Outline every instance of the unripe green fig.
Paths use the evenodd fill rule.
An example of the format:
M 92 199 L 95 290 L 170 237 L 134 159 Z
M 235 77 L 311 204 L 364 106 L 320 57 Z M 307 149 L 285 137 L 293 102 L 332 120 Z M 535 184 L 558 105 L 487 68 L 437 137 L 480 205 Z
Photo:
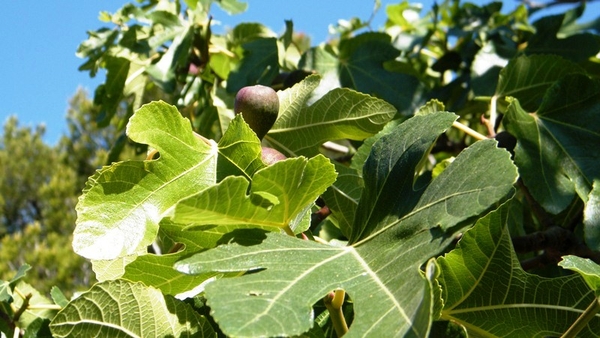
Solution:
M 234 106 L 234 110 L 236 114 L 242 114 L 245 121 L 256 134 L 260 140 L 267 134 L 277 119 L 279 111 L 279 100 L 275 91 L 269 87 L 261 85 L 246 86 L 239 90 L 236 96 Z
M 280 161 L 288 158 L 283 154 L 277 150 L 272 148 L 263 146 L 262 148 L 261 157 L 262 160 L 264 164 L 270 165 Z

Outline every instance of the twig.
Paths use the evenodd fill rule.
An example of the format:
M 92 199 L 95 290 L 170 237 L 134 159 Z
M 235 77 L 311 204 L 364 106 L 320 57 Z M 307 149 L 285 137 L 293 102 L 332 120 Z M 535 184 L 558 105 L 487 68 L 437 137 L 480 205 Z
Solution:
M 452 126 L 462 131 L 478 140 L 484 140 L 489 138 L 486 136 L 461 123 L 457 121 L 455 121 Z

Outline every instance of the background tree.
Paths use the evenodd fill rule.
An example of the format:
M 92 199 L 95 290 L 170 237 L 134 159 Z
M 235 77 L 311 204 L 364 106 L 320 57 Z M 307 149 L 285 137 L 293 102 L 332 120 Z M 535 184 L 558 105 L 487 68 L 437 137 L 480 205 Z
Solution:
M 97 128 L 94 118 L 97 109 L 84 90 L 79 89 L 70 100 L 66 117 L 68 133 L 62 136 L 57 146 L 49 146 L 43 142 L 44 130 L 43 126 L 32 128 L 20 126 L 16 117 L 10 118 L 5 124 L 2 142 L 0 146 L 0 167 L 3 173 L 0 182 L 2 207 L 0 253 L 0 261 L 7 263 L 0 270 L 0 279 L 8 280 L 17 269 L 24 264 L 32 265 L 28 282 L 38 289 L 48 293 L 52 286 L 57 286 L 69 295 L 89 287 L 95 279 L 89 262 L 73 252 L 71 245 L 76 217 L 75 206 L 87 179 L 107 161 L 111 145 L 116 141 L 116 126 Z M 135 149 L 128 146 L 122 155 L 135 158 Z

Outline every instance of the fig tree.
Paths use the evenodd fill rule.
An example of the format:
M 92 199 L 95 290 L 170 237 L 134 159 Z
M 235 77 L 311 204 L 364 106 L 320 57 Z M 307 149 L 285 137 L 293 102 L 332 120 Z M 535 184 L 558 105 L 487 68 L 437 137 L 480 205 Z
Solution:
M 261 141 L 274 124 L 278 116 L 279 108 L 279 100 L 275 91 L 269 87 L 261 85 L 246 86 L 239 90 L 236 96 L 234 106 L 234 110 L 236 114 L 242 114 L 245 121 L 256 134 Z

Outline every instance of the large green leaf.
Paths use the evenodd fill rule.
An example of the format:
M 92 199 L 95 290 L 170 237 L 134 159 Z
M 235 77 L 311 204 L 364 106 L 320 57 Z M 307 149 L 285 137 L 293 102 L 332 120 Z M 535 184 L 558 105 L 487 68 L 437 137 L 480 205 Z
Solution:
M 70 337 L 74 336 L 87 337 L 180 337 L 184 336 L 203 337 L 214 337 L 216 334 L 206 319 L 194 311 L 191 306 L 175 299 L 170 296 L 165 296 L 158 290 L 139 283 L 133 283 L 122 280 L 118 280 L 97 284 L 74 300 L 58 313 L 51 323 L 51 330 L 54 337 Z
M 584 71 L 579 65 L 555 55 L 533 55 L 531 56 L 522 56 L 510 61 L 506 67 L 501 70 L 496 91 L 496 96 L 510 96 L 516 98 L 524 109 L 528 111 L 533 111 L 538 108 L 546 92 L 553 84 L 564 76 L 571 73 L 584 73 Z
M 301 213 L 311 206 L 318 196 L 324 191 L 335 181 L 336 175 L 333 165 L 322 154 L 310 159 L 302 157 L 292 158 L 278 162 L 254 173 L 251 184 L 246 178 L 238 176 L 229 176 L 218 184 L 208 188 L 194 196 L 179 203 L 175 209 L 173 220 L 179 223 L 187 224 L 191 226 L 206 225 L 227 225 L 250 224 L 267 228 L 282 228 L 290 226 L 294 229 L 294 224 L 298 219 L 303 217 Z
M 545 278 L 525 272 L 521 267 L 512 247 L 510 235 L 507 229 L 508 222 L 512 219 L 510 202 L 479 220 L 475 226 L 464 234 L 455 250 L 444 256 L 437 259 L 441 272 L 439 280 L 443 290 L 444 307 L 441 318 L 461 323 L 472 335 L 479 336 L 504 337 L 514 335 L 526 337 L 536 337 L 559 336 L 566 331 L 591 302 L 595 300 L 594 292 L 590 290 L 582 278 L 577 275 L 555 278 Z M 597 315 L 579 337 L 596 337 L 600 329 L 600 316 Z
M 536 113 L 530 114 L 523 110 L 518 101 L 512 100 L 504 120 L 507 130 L 517 138 L 518 142 L 515 152 L 515 161 L 525 184 L 535 199 L 548 211 L 555 214 L 565 209 L 577 194 L 585 201 L 592 188 L 593 179 L 600 177 L 600 166 L 597 165 L 600 158 L 600 132 L 600 102 L 597 98 L 600 94 L 600 81 L 591 79 L 581 74 L 572 74 L 555 83 L 548 91 L 541 106 Z
M 298 155 L 313 156 L 319 153 L 318 147 L 326 141 L 341 139 L 361 140 L 378 132 L 395 115 L 396 111 L 394 107 L 382 100 L 348 89 L 338 88 L 330 91 L 315 102 L 308 105 L 315 89 L 319 85 L 320 77 L 314 74 L 291 88 L 278 93 L 280 100 L 280 111 L 278 119 L 265 138 L 272 145 L 287 154 L 294 156 Z
M 197 138 L 193 134 L 188 120 L 181 117 L 176 108 L 163 102 L 156 102 L 144 106 L 135 113 L 128 125 L 127 132 L 130 138 L 136 142 L 148 144 L 160 151 L 160 158 L 156 160 L 138 161 L 127 161 L 114 164 L 99 171 L 89 179 L 77 206 L 78 218 L 74 234 L 73 247 L 78 254 L 91 259 L 106 260 L 139 253 L 152 243 L 158 230 L 158 224 L 168 210 L 181 200 L 194 194 L 210 185 L 215 183 L 217 148 L 216 144 L 208 144 Z
M 384 33 L 365 33 L 353 38 L 342 40 L 339 47 L 340 79 L 342 86 L 351 88 L 383 99 L 392 104 L 402 113 L 410 112 L 417 107 L 414 98 L 420 83 L 416 77 L 408 74 L 392 72 L 385 68 L 385 63 L 394 60 L 400 55 L 400 51 L 393 47 L 390 36 Z
M 403 123 L 389 134 L 382 137 L 377 141 L 363 169 L 365 187 L 356 215 L 350 242 L 357 242 L 395 225 L 400 222 L 406 222 L 403 227 L 409 227 L 409 223 L 420 228 L 424 223 L 434 226 L 440 225 L 445 229 L 461 221 L 484 211 L 493 203 L 509 193 L 516 178 L 516 171 L 509 158 L 508 152 L 497 149 L 495 141 L 489 140 L 477 142 L 459 154 L 452 164 L 428 184 L 423 183 L 416 179 L 415 172 L 419 172 L 421 163 L 439 134 L 448 128 L 457 117 L 453 114 L 441 112 L 422 115 L 416 115 Z
M 300 334 L 310 328 L 313 320 L 311 306 L 333 289 L 340 288 L 345 289 L 353 300 L 354 318 L 347 336 L 426 336 L 429 329 L 434 299 L 431 285 L 422 277 L 419 268 L 428 258 L 440 253 L 454 238 L 438 225 L 448 228 L 488 208 L 501 197 L 509 193 L 516 178 L 516 170 L 510 161 L 508 153 L 495 147 L 494 140 L 478 142 L 456 159 L 457 169 L 451 170 L 454 163 L 441 175 L 430 184 L 438 199 L 426 198 L 420 203 L 419 197 L 430 195 L 411 189 L 417 167 L 439 134 L 451 125 L 457 116 L 449 113 L 432 113 L 411 118 L 375 144 L 366 166 L 380 170 L 365 171 L 377 178 L 365 180 L 365 190 L 378 193 L 363 194 L 358 206 L 360 212 L 371 216 L 360 218 L 374 224 L 365 228 L 356 217 L 354 224 L 362 230 L 355 238 L 361 240 L 348 247 L 334 247 L 272 233 L 260 245 L 248 246 L 234 244 L 221 246 L 193 256 L 177 263 L 176 268 L 182 272 L 197 274 L 213 271 L 220 272 L 248 271 L 255 272 L 239 278 L 220 279 L 207 285 L 206 295 L 216 321 L 227 334 L 238 336 L 267 336 Z M 403 188 L 400 173 L 408 175 L 408 188 Z M 410 206 L 391 202 L 399 196 Z M 415 142 L 412 129 L 425 140 Z M 460 164 L 460 156 L 473 165 L 468 167 Z M 475 199 L 477 203 L 464 203 L 464 198 Z M 483 191 L 491 197 L 483 196 Z
M 429 326 L 431 299 L 428 283 L 421 277 L 415 260 L 427 259 L 427 253 L 447 244 L 441 236 L 434 237 L 428 232 L 422 232 L 410 241 L 403 242 L 405 252 L 398 252 L 398 243 L 392 236 L 385 241 L 374 241 L 360 248 L 350 247 L 332 247 L 275 233 L 268 234 L 267 239 L 258 247 L 234 245 L 220 246 L 205 253 L 177 263 L 176 267 L 182 271 L 195 274 L 210 271 L 226 272 L 264 270 L 244 277 L 221 279 L 206 285 L 206 295 L 214 317 L 222 330 L 228 335 L 248 337 L 265 336 L 286 336 L 297 335 L 309 330 L 313 323 L 312 305 L 331 291 L 338 288 L 346 289 L 354 304 L 354 317 L 348 337 L 369 335 L 391 337 L 410 336 L 425 337 Z

